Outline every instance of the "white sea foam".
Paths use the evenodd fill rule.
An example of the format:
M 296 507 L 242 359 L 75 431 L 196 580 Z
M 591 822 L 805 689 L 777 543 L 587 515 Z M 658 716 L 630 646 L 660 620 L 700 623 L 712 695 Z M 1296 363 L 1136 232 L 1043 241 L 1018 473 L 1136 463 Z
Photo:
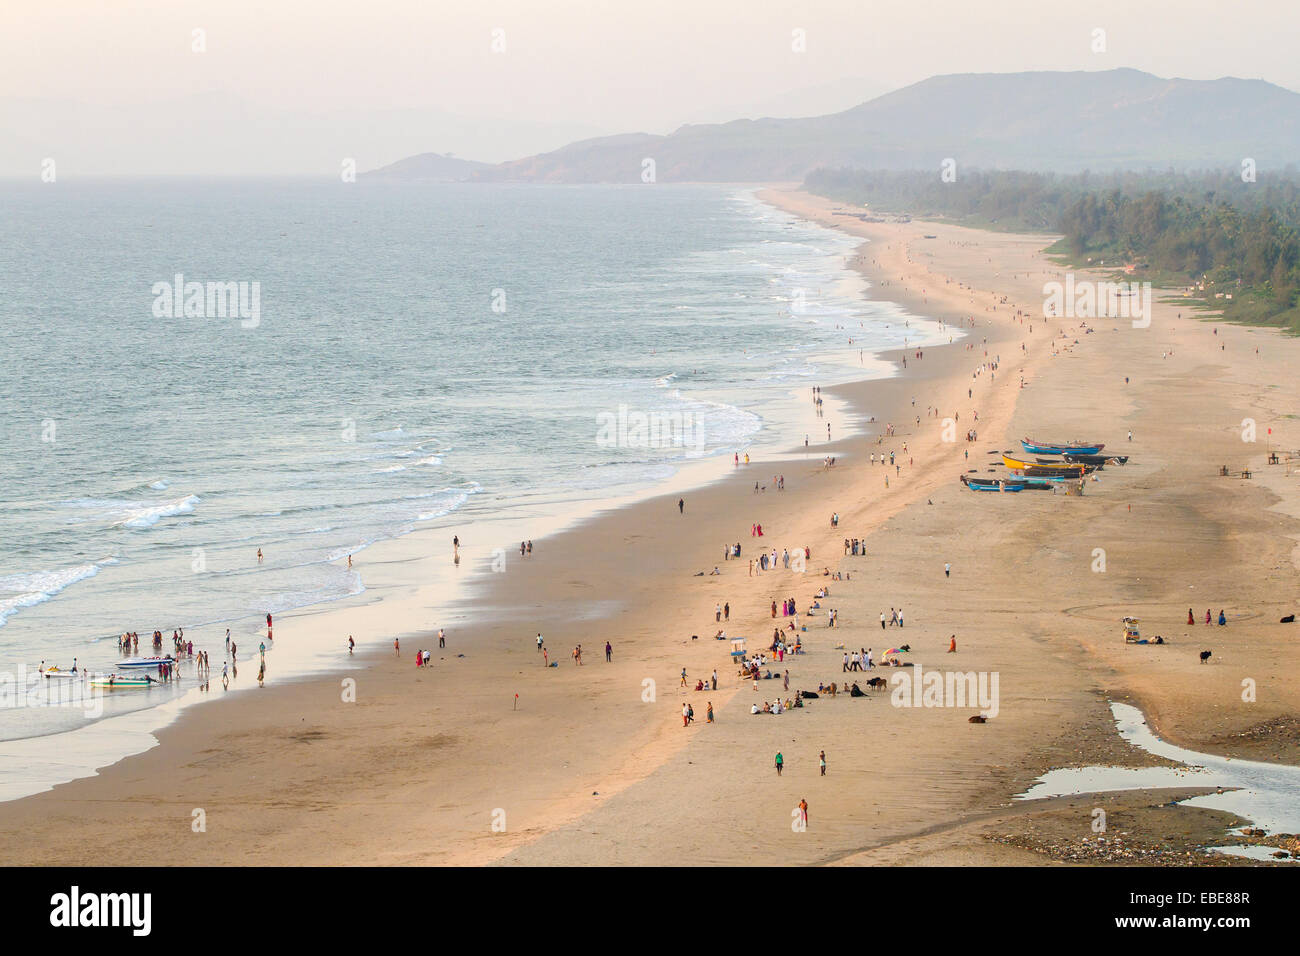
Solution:
M 143 505 L 132 510 L 116 523 L 128 528 L 137 529 L 152 527 L 162 518 L 192 513 L 196 504 L 200 503 L 201 499 L 194 495 L 188 495 L 164 503 Z
M 141 529 L 153 526 L 162 518 L 193 512 L 196 505 L 202 500 L 193 494 L 161 502 L 140 501 L 123 499 L 81 499 L 64 503 L 64 507 L 90 512 L 89 521 L 103 521 L 111 526 Z
M 51 571 L 22 573 L 0 577 L 0 626 L 17 610 L 45 602 L 68 586 L 97 574 L 103 565 L 116 563 L 116 559 L 108 558 L 100 564 L 87 564 Z

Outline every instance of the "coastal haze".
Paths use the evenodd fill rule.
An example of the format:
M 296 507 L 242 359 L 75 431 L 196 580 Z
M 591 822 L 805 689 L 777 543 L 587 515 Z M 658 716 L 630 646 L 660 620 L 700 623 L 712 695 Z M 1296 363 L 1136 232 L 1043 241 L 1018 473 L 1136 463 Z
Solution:
M 1127 3 L 1119 0 L 1046 4 L 1011 0 L 992 12 L 952 0 L 928 4 L 872 4 L 827 0 L 794 8 L 772 0 L 622 4 L 606 8 L 572 0 L 454 4 L 396 0 L 360 5 L 344 0 L 284 3 L 142 0 L 127 14 L 91 0 L 65 0 L 47 5 L 7 4 L 0 15 L 0 175 L 30 177 L 44 157 L 54 157 L 69 175 L 335 175 L 346 157 L 364 171 L 429 151 L 490 163 L 518 160 L 603 134 L 669 135 L 682 126 L 831 115 L 932 77 L 954 74 L 1131 69 L 1198 82 L 1234 76 L 1300 90 L 1300 71 L 1288 41 L 1300 26 L 1300 10 L 1268 0 Z M 1090 154 L 1139 155 L 1148 132 L 1127 113 L 1078 115 L 1064 108 L 1056 128 L 1071 143 L 1091 135 Z M 1222 112 L 1198 113 L 1193 102 L 1184 113 L 1207 143 L 1215 143 Z M 985 99 L 980 113 L 1018 123 L 1017 102 Z M 1240 92 L 1237 105 L 1250 110 L 1250 91 Z
M 138 3 L 128 11 L 70 0 L 0 15 L 0 320 L 10 337 L 0 364 L 0 813 L 6 865 L 84 866 L 148 841 L 152 865 L 1109 865 L 1291 867 L 1300 856 L 1300 650 L 1295 639 L 1300 435 L 1300 71 L 1292 48 L 1300 11 L 1262 2 L 869 5 L 715 2 L 592 9 L 585 3 Z M 216 838 L 191 837 L 194 814 L 211 811 Z

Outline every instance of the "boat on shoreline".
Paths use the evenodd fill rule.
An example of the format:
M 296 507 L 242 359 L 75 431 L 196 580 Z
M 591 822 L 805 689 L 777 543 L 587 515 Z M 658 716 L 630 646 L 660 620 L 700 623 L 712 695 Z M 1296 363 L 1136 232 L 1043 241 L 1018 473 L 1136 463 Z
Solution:
M 118 662 L 118 666 L 128 668 L 155 668 L 165 664 L 172 664 L 176 663 L 175 659 L 171 657 L 149 657 L 147 658 L 130 658 Z
M 1026 453 L 1033 454 L 1055 455 L 1074 454 L 1097 454 L 1105 447 L 1104 443 L 1067 442 L 1059 443 L 1040 442 L 1029 438 L 1022 438 L 1021 443 Z
M 83 672 L 70 670 L 66 671 L 56 667 L 52 667 L 41 671 L 40 675 L 46 679 L 78 679 L 83 676 Z
M 1066 453 L 1063 457 L 1066 462 L 1093 465 L 1100 467 L 1110 463 L 1126 464 L 1130 456 L 1112 456 L 1096 454 Z
M 1043 464 L 1032 461 L 1028 461 L 1013 457 L 1005 451 L 1002 455 L 1003 464 L 1009 469 L 1023 472 L 1027 475 L 1044 476 L 1062 476 L 1079 477 L 1093 470 L 1098 467 L 1081 463 Z
M 1008 478 L 984 478 L 962 475 L 960 479 L 971 491 L 1004 491 L 1017 492 L 1023 490 L 1050 490 L 1051 484 L 1048 480 L 1042 479 L 1012 477 Z
M 998 492 L 1018 492 L 1025 489 L 1026 485 L 1022 483 L 1011 481 L 1004 481 L 992 482 L 987 484 L 974 482 L 963 479 L 963 483 L 972 491 Z
M 159 682 L 145 675 L 118 675 L 114 674 L 93 679 L 90 683 L 92 688 L 107 689 L 130 689 L 147 688 Z

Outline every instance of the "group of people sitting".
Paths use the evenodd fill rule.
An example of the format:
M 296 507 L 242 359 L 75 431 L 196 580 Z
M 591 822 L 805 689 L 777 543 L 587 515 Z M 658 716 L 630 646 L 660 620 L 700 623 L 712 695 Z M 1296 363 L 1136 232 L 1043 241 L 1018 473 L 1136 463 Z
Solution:
M 800 695 L 796 694 L 793 699 L 787 698 L 784 702 L 778 697 L 774 704 L 766 701 L 760 706 L 756 703 L 751 706 L 751 714 L 781 714 L 790 709 L 802 708 L 804 705 Z

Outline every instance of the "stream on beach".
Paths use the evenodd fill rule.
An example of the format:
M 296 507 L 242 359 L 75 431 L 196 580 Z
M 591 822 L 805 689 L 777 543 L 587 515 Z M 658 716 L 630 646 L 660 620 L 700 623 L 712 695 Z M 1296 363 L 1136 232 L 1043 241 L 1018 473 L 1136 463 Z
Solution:
M 1110 705 L 1120 737 L 1144 752 L 1179 763 L 1178 767 L 1092 767 L 1055 769 L 1043 775 L 1036 784 L 1015 798 L 1023 801 L 1079 794 L 1194 786 L 1221 790 L 1179 801 L 1180 805 L 1204 808 L 1232 813 L 1271 834 L 1300 832 L 1300 767 L 1244 760 L 1199 753 L 1167 743 L 1154 734 L 1138 707 L 1113 701 Z M 1253 846 L 1214 847 L 1215 851 L 1255 859 L 1271 859 L 1272 848 Z

